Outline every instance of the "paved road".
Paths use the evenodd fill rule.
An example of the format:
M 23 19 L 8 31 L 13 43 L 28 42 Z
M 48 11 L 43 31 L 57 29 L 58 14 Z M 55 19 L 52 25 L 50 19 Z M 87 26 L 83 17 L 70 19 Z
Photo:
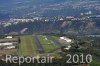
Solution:
M 35 43 L 38 49 L 40 54 L 46 53 L 45 52 L 41 44 L 40 43 L 40 42 L 37 36 L 36 35 L 32 36 L 34 37 Z
M 62 44 L 52 37 L 48 35 L 47 37 L 51 40 L 56 44 L 59 46 L 62 46 Z

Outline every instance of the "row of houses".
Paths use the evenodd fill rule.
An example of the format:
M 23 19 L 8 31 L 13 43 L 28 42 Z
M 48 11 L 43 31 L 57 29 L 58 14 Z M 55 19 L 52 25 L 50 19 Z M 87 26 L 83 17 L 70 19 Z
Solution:
M 7 36 L 2 39 L 0 39 L 0 50 L 9 49 L 16 49 L 16 47 L 18 43 L 17 38 L 15 41 L 13 37 L 14 36 Z M 14 40 L 14 41 L 13 42 L 13 40 Z

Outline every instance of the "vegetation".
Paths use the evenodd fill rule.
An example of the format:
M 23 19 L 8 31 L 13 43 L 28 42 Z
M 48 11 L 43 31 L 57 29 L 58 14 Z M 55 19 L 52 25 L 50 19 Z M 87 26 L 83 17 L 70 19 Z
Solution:
M 47 53 L 50 52 L 55 52 L 53 51 L 57 49 L 60 48 L 59 46 L 55 44 L 52 40 L 50 40 L 45 36 L 39 35 L 38 37 L 41 44 Z
M 19 51 L 18 49 L 19 55 L 28 56 L 32 56 L 38 54 L 38 52 L 36 46 L 34 42 L 33 36 L 29 35 L 25 36 L 21 36 L 21 38 L 20 36 L 21 42 L 19 45 Z
M 93 60 L 90 64 L 90 66 L 98 66 L 100 65 L 99 60 L 100 62 L 100 47 L 99 43 L 100 45 L 100 40 L 99 40 L 100 38 L 97 38 L 93 37 L 95 38 L 87 37 L 82 37 L 80 38 L 74 38 L 74 43 L 71 44 L 72 47 L 71 48 L 69 51 L 63 51 L 59 53 L 55 53 L 56 58 L 55 58 L 53 63 L 48 65 L 49 64 L 38 64 L 36 63 L 32 64 L 34 63 L 27 64 L 25 63 L 21 65 L 23 66 L 27 65 L 34 66 L 32 65 L 39 66 L 61 66 L 70 65 L 74 65 L 72 64 L 65 64 L 65 62 L 67 58 L 66 59 L 66 54 L 70 53 L 74 54 L 75 53 L 83 53 L 88 54 L 88 53 L 92 55 L 93 56 Z M 38 54 L 39 54 L 38 49 L 36 46 L 34 39 L 32 35 L 22 35 L 24 36 L 20 36 L 18 39 L 19 44 L 17 48 L 18 48 L 18 55 L 21 56 L 34 56 Z M 55 50 L 59 49 L 60 47 L 57 45 L 45 35 L 37 35 L 38 39 L 39 39 L 40 43 L 47 54 L 48 53 L 55 52 Z M 2 50 L 4 51 L 0 51 L 0 54 L 15 54 L 15 55 L 17 54 L 17 50 Z M 59 40 L 58 36 L 56 36 L 52 35 L 52 37 L 58 41 L 59 41 Z M 16 64 L 12 64 L 9 66 L 16 66 Z M 80 46 L 77 48 L 75 47 Z M 14 38 L 13 40 L 15 40 Z

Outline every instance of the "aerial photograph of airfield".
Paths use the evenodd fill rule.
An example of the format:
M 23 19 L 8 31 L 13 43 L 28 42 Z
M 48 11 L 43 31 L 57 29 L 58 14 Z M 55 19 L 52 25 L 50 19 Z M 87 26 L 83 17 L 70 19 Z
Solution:
M 66 46 L 65 49 L 68 50 L 70 49 L 71 45 L 69 45 L 73 42 L 72 39 L 70 39 L 66 37 L 62 36 L 64 37 L 60 37 L 45 35 L 24 35 L 20 36 L 6 36 L 4 37 L 3 35 L 1 40 L 0 38 L 0 47 L 1 51 L 0 49 L 0 54 L 4 55 L 5 54 L 9 54 L 13 55 L 16 54 L 14 55 L 25 56 L 31 56 L 45 54 L 51 54 L 55 53 L 60 52 L 62 47 L 65 46 Z
M 43 64 L 45 65 L 40 64 L 36 64 L 37 62 L 37 60 L 35 61 L 36 63 L 31 64 L 31 63 L 22 63 L 21 66 L 96 66 L 100 66 L 100 0 L 0 0 L 0 66 L 18 66 L 20 65 L 8 63 L 5 62 L 8 55 L 15 59 L 16 60 L 15 56 L 16 57 L 22 57 L 26 58 L 33 57 L 42 57 L 42 56 L 46 57 L 51 56 L 49 57 L 54 57 L 53 61 L 50 65 L 46 63 Z M 38 59 L 41 60 L 41 59 L 42 58 Z

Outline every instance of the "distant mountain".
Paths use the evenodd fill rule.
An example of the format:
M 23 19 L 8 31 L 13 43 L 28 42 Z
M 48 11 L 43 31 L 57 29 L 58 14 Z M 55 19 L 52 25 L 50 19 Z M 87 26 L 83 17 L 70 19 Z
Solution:
M 0 0 L 0 20 L 7 20 L 11 18 L 26 18 L 43 17 L 51 17 L 66 16 L 64 17 L 69 16 L 80 16 L 81 13 L 86 13 L 90 11 L 91 11 L 92 14 L 100 14 L 100 8 L 99 10 L 98 5 L 100 5 L 100 1 L 98 0 Z M 19 33 L 23 32 L 23 34 L 26 33 L 31 33 L 31 34 L 35 32 L 40 32 L 38 33 L 44 32 L 48 32 L 46 33 L 50 32 L 63 33 L 68 33 L 72 34 L 70 33 L 77 34 L 100 34 L 100 22 L 99 22 L 100 20 L 96 20 L 94 21 L 90 21 L 76 22 L 78 21 L 74 22 L 73 21 L 71 22 L 67 22 L 67 23 L 56 21 L 58 22 L 49 22 L 47 23 L 43 22 L 39 21 L 41 22 L 25 23 L 20 23 L 16 25 L 15 24 L 13 25 L 8 26 L 5 24 L 4 26 L 0 26 L 0 34 L 4 34 L 8 33 L 6 34 L 13 33 Z M 62 28 L 63 23 L 67 25 L 63 27 Z M 22 31 L 25 30 L 25 32 Z M 6 26 L 8 27 L 5 27 Z
M 53 3 L 60 3 L 65 1 L 69 1 L 67 0 L 0 0 L 0 4 L 6 4 L 4 3 L 8 4 L 20 2 L 26 3 L 24 2 L 32 2 L 34 4 L 40 4 Z
M 84 0 L 0 0 L 0 13 L 3 13 L 1 14 L 5 13 L 9 14 L 10 18 L 16 18 L 14 17 L 18 18 L 21 17 L 19 18 L 24 17 L 30 17 L 30 18 L 34 16 L 48 16 L 46 17 L 53 16 L 68 16 L 79 15 L 82 11 L 83 13 L 88 11 L 90 10 L 94 13 L 98 13 L 100 12 L 95 9 L 96 5 L 98 5 L 99 1 L 86 0 L 82 1 Z M 90 6 L 93 5 L 95 6 Z
M 11 34 L 15 33 L 20 34 L 26 34 L 41 33 L 59 33 L 64 34 L 62 33 L 67 34 L 73 34 L 77 35 L 82 34 L 100 34 L 100 22 L 97 21 L 93 22 L 85 21 L 87 22 L 77 21 L 60 21 L 52 22 L 54 21 L 50 22 L 52 21 L 47 22 L 37 21 L 39 22 L 34 22 L 24 23 L 20 23 L 12 25 L 7 26 L 2 28 L 1 32 L 0 30 L 0 35 L 1 33 L 6 34 Z M 22 33 L 22 32 L 24 29 L 25 31 Z

